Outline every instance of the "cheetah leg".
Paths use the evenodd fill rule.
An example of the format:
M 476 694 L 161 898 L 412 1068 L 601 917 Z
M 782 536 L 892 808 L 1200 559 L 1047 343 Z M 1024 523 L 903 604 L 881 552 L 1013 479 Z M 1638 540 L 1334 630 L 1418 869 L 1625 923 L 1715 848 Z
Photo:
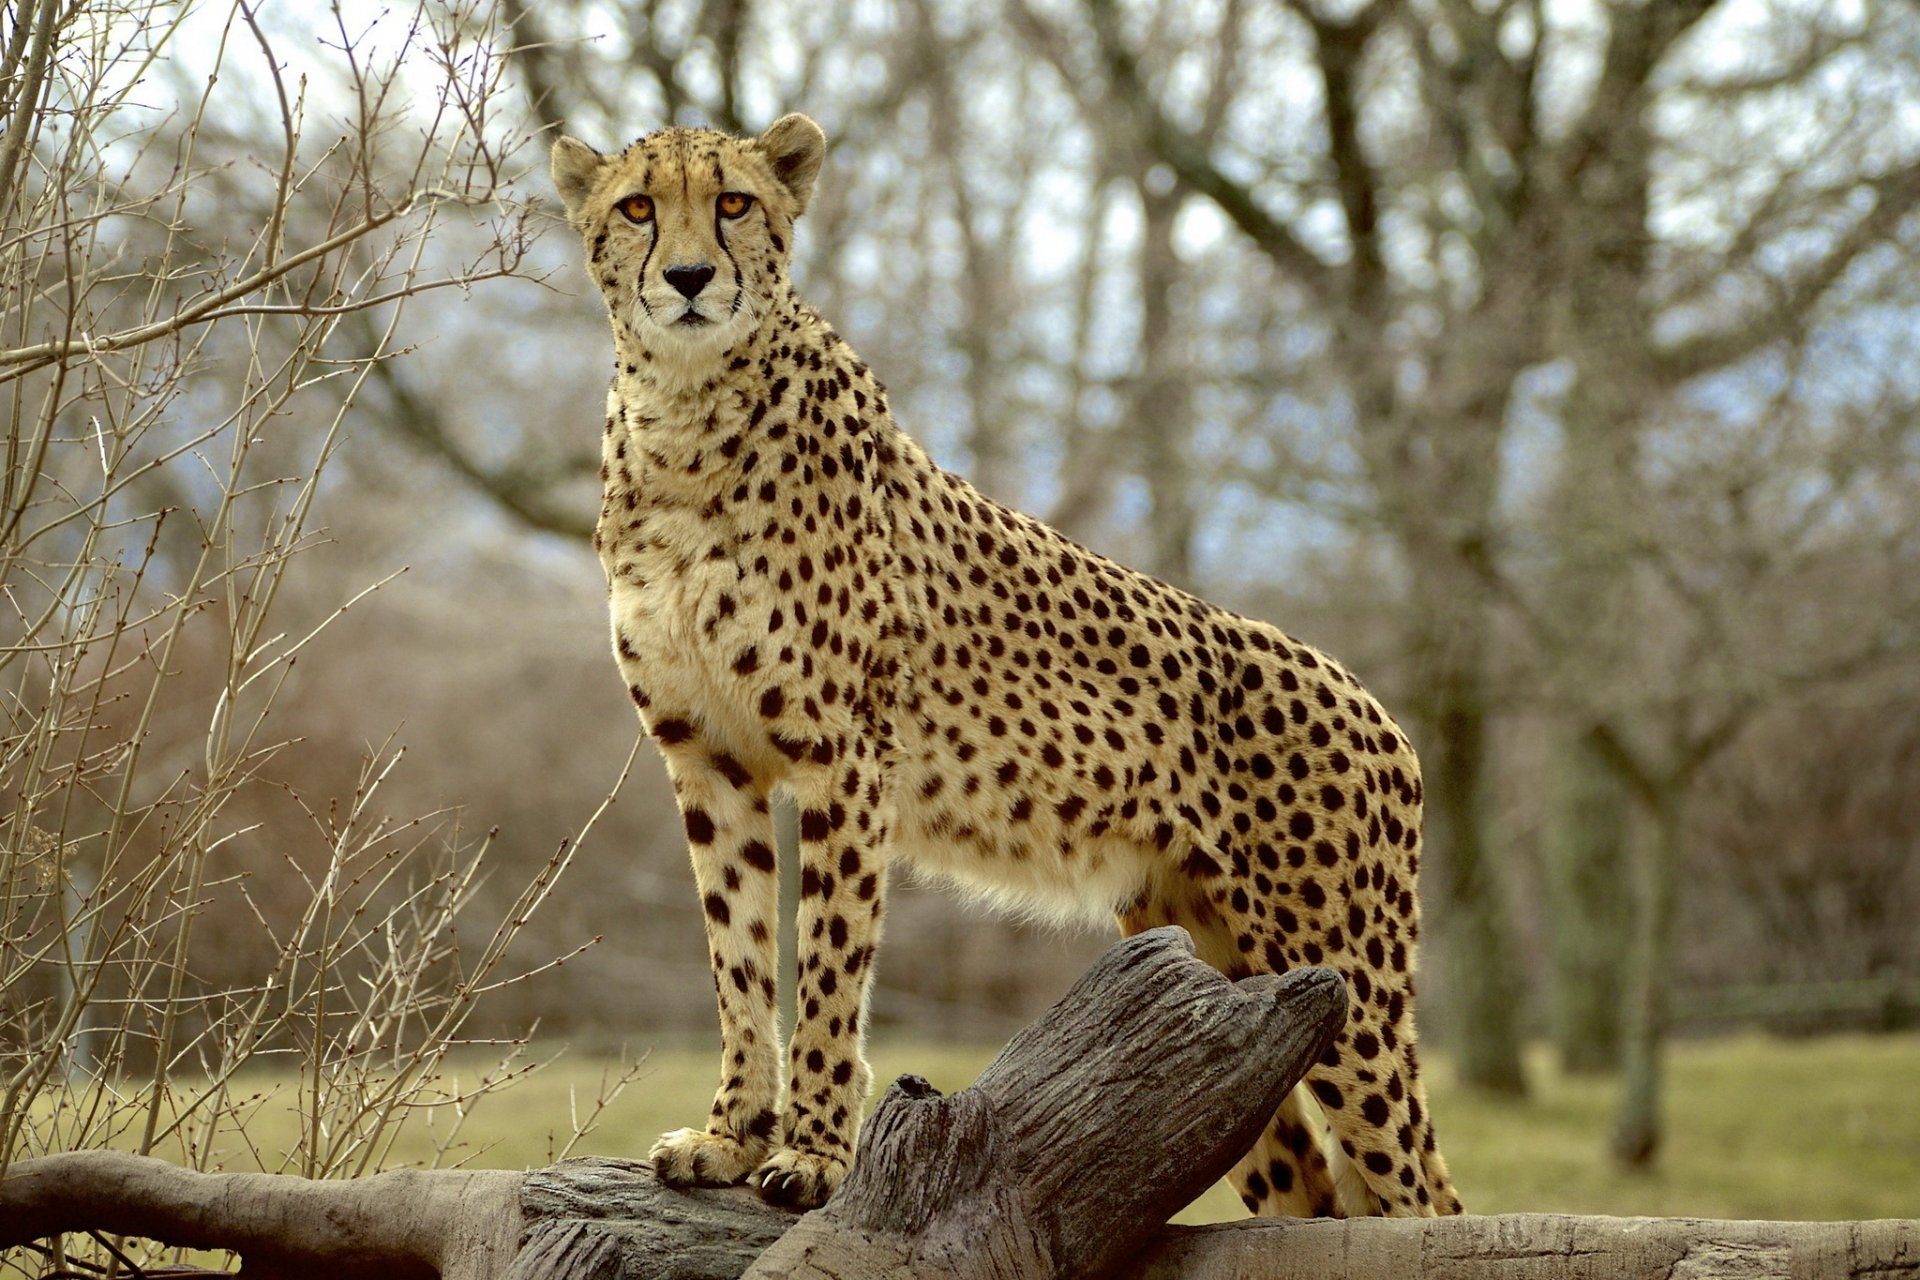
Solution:
M 1335 1193 L 1334 1180 L 1320 1138 L 1322 1122 L 1316 1110 L 1303 1097 L 1302 1088 L 1297 1087 L 1286 1097 L 1256 1144 L 1229 1174 L 1229 1180 L 1250 1212 L 1259 1216 L 1322 1217 L 1343 1216 Z
M 1407 1056 L 1409 1080 L 1410 1108 L 1416 1141 L 1421 1154 L 1427 1188 L 1436 1211 L 1442 1215 L 1457 1215 L 1465 1212 L 1459 1196 L 1453 1185 L 1446 1162 L 1438 1148 L 1423 1080 L 1420 1075 L 1416 1046 L 1409 1046 Z
M 696 884 L 703 905 L 705 929 L 718 1003 L 722 1045 L 721 1083 L 705 1126 L 666 1133 L 654 1146 L 649 1156 L 659 1176 L 671 1185 L 730 1185 L 744 1180 L 762 1161 L 776 1139 L 780 1084 L 775 985 L 777 898 L 772 826 L 764 793 L 733 760 L 690 741 L 663 748 L 687 835 Z
M 1434 1216 L 1456 1200 L 1450 1188 L 1430 1187 L 1427 1143 L 1430 1131 L 1413 1048 L 1408 984 L 1392 985 L 1376 972 L 1372 983 L 1373 999 L 1355 999 L 1348 1024 L 1307 1076 L 1307 1083 L 1339 1142 L 1339 1150 L 1382 1211 L 1389 1216 Z M 1366 989 L 1350 974 L 1350 989 L 1363 996 Z
M 823 1203 L 846 1174 L 872 1076 L 863 1051 L 867 999 L 884 910 L 886 869 L 880 857 L 889 826 L 872 807 L 879 792 L 877 773 L 863 762 L 847 764 L 839 780 L 823 771 L 800 782 L 789 781 L 799 809 L 802 880 L 797 916 L 799 947 L 795 1024 L 789 1048 L 790 1088 L 782 1127 L 786 1145 L 772 1154 L 754 1175 L 764 1197 L 773 1202 L 809 1208 Z

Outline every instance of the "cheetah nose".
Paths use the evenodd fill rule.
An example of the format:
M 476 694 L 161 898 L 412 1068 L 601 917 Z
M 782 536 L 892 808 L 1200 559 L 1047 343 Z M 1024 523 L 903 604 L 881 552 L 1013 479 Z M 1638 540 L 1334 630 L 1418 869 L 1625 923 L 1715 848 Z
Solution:
M 682 295 L 690 300 L 696 297 L 715 275 L 715 268 L 710 265 L 702 264 L 694 266 L 680 266 L 669 268 L 664 272 L 665 279 Z

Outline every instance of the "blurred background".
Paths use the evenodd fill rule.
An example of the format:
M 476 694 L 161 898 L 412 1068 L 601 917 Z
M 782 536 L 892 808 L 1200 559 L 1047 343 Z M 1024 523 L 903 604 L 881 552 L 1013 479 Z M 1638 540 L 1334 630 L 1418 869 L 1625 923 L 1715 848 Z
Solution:
M 392 1143 L 414 1115 L 430 1128 L 566 1042 L 582 1080 L 685 1072 L 687 1122 L 703 1112 L 713 1016 L 699 916 L 662 768 L 642 746 L 607 649 L 601 572 L 589 545 L 609 335 L 544 177 L 546 145 L 561 131 L 608 149 L 670 122 L 754 133 L 789 109 L 818 119 L 833 146 L 795 250 L 797 284 L 888 382 L 899 422 L 984 490 L 1110 555 L 1335 652 L 1413 731 L 1429 780 L 1421 1023 L 1446 1082 L 1436 1113 L 1471 1208 L 1611 1207 L 1800 1216 L 1919 1213 L 1920 895 L 1920 6 L 1901 0 L 1214 0 L 1210 3 L 670 0 L 224 6 L 15 0 L 1 11 L 7 456 L 0 673 L 7 708 L 0 952 L 1 1160 L 99 1142 L 325 1174 L 466 1156 L 444 1126 L 427 1150 Z M 911 884 L 899 888 L 873 1004 L 883 1070 L 972 1063 L 1059 995 L 1109 937 L 1033 931 Z M 1816 1203 L 1761 1115 L 1803 1128 L 1857 1182 Z M 284 1145 L 235 1141 L 277 1079 L 297 1105 Z M 1707 1185 L 1763 1137 L 1781 1166 L 1762 1190 Z

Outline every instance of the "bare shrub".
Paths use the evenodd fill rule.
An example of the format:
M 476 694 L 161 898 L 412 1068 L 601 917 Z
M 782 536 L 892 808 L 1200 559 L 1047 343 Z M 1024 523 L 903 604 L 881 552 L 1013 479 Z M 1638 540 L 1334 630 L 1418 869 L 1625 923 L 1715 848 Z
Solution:
M 330 625 L 387 580 L 372 576 L 318 610 L 294 586 L 304 556 L 326 536 L 316 514 L 361 390 L 383 365 L 406 355 L 405 304 L 421 293 L 525 274 L 532 216 L 511 199 L 525 135 L 493 117 L 505 37 L 487 0 L 375 12 L 335 7 L 317 44 L 280 33 L 249 7 L 84 1 L 14 6 L 0 45 L 0 281 L 0 389 L 8 415 L 0 522 L 0 1161 L 106 1144 L 209 1168 L 228 1160 L 315 1176 L 362 1174 L 388 1161 L 398 1129 L 425 1107 L 463 1115 L 468 1102 L 532 1069 L 514 1042 L 465 1087 L 451 1085 L 447 1062 L 482 1000 L 537 967 L 506 952 L 574 854 L 565 840 L 490 919 L 471 910 L 490 838 L 465 832 L 449 812 L 394 818 L 383 795 L 402 757 L 391 743 L 371 749 L 346 795 L 299 794 L 275 779 L 301 731 L 276 712 L 294 665 L 324 655 Z M 269 1096 L 245 1070 L 267 1053 L 291 1058 L 302 1133 L 289 1151 L 252 1149 L 243 1125 Z M 257 961 L 243 981 L 211 977 L 195 962 L 210 943 L 241 948 Z M 434 1129 L 443 1158 L 459 1134 L 453 1122 Z

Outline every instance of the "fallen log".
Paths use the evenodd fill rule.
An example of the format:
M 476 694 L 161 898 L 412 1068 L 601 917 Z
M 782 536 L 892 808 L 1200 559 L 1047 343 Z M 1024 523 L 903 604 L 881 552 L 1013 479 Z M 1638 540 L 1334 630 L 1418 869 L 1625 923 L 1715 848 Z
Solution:
M 981 1280 L 1101 1274 L 1135 1255 L 1163 1222 L 1228 1171 L 1338 1030 L 1348 1008 L 1344 984 L 1328 969 L 1307 969 L 1232 982 L 1194 958 L 1185 931 L 1168 928 L 1146 932 L 1113 946 L 1063 999 L 1008 1045 L 970 1088 L 943 1098 L 914 1076 L 894 1083 L 864 1126 L 852 1171 L 836 1195 L 783 1236 L 745 1273 L 754 1280 L 856 1280 L 917 1272 Z M 1149 1078 L 1174 1084 L 1178 1093 L 1137 1087 Z
M 86 1231 L 143 1237 L 182 1247 L 241 1253 L 249 1276 L 289 1280 L 396 1277 L 400 1280 L 488 1280 L 503 1273 L 517 1250 L 520 1223 L 517 1203 L 526 1176 L 508 1171 L 390 1171 L 361 1179 L 328 1181 L 253 1173 L 209 1174 L 183 1169 L 153 1158 L 108 1151 L 61 1153 L 15 1163 L 0 1179 L 0 1248 L 13 1248 L 60 1233 Z
M 911 1076 L 894 1083 L 867 1122 L 850 1179 L 826 1206 L 802 1217 L 768 1205 L 747 1188 L 684 1191 L 664 1187 L 641 1162 L 586 1157 L 529 1173 L 397 1171 L 349 1182 L 184 1171 L 159 1161 L 107 1152 L 73 1153 L 20 1162 L 0 1176 L 0 1249 L 83 1228 L 242 1253 L 247 1276 L 273 1280 L 393 1276 L 460 1280 L 735 1280 L 739 1277 L 1128 1277 L 1136 1280 L 1473 1277 L 1555 1280 L 1594 1276 L 1696 1280 L 1833 1277 L 1920 1280 L 1920 1222 L 1778 1223 L 1524 1215 L 1431 1220 L 1263 1221 L 1184 1229 L 1160 1224 L 1232 1163 L 1344 1016 L 1344 990 L 1333 975 L 1311 970 L 1232 983 L 1196 960 L 1182 931 L 1164 928 L 1115 944 L 1053 1010 L 1017 1037 L 971 1087 L 946 1098 Z

